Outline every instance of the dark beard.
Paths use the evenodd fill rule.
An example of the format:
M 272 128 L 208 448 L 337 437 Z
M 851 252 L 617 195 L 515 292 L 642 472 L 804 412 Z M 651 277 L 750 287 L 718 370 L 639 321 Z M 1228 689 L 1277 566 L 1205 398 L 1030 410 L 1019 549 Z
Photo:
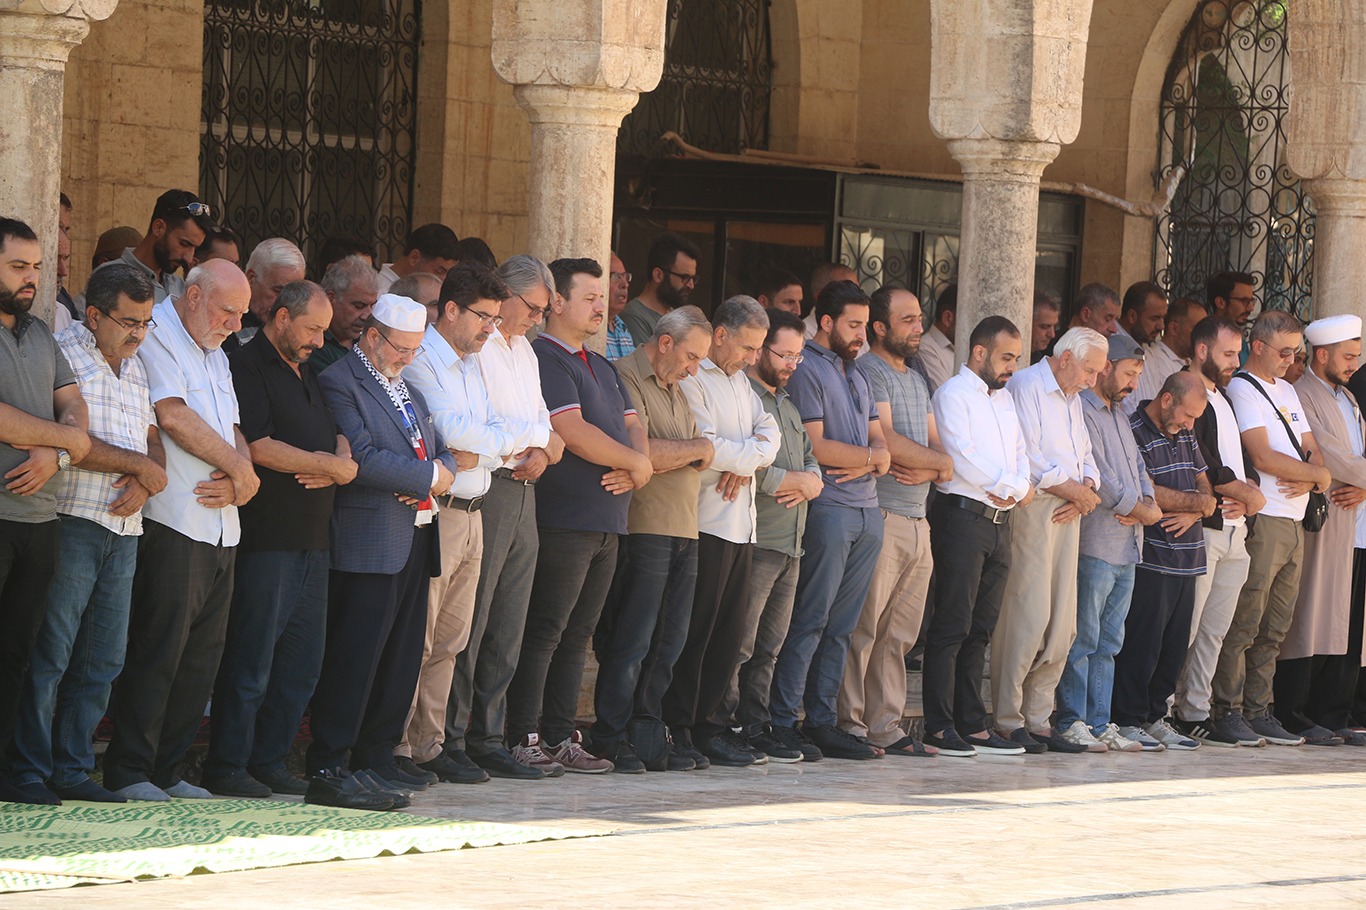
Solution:
M 783 381 L 776 371 L 770 366 L 766 357 L 761 357 L 756 364 L 756 369 L 762 382 L 775 389 L 783 387 Z
M 1228 385 L 1223 380 L 1222 372 L 1213 361 L 1207 361 L 1201 364 L 1200 368 L 1201 374 L 1218 388 L 1224 388 Z
M 676 309 L 686 305 L 688 293 L 679 288 L 675 288 L 670 280 L 666 280 L 664 283 L 660 284 L 656 291 L 657 298 L 670 310 Z
M 1011 377 L 1007 377 L 1002 379 L 1000 374 L 991 374 L 987 372 L 987 367 L 984 365 L 982 369 L 976 372 L 977 374 L 987 386 L 990 391 L 996 391 L 1004 388 Z
M 170 250 L 164 238 L 155 243 L 153 247 L 153 255 L 157 265 L 158 270 L 162 275 L 172 273 L 178 268 L 178 264 L 172 261 Z
M 16 316 L 28 312 L 32 307 L 33 297 L 23 298 L 7 288 L 0 288 L 0 311 L 8 315 Z
M 853 362 L 856 358 L 858 351 L 862 349 L 862 345 L 855 347 L 852 340 L 846 341 L 831 334 L 830 339 L 830 350 L 843 360 L 847 362 Z
M 913 342 L 908 337 L 896 342 L 884 335 L 880 342 L 884 349 L 894 356 L 904 360 L 917 354 L 920 346 L 919 339 Z

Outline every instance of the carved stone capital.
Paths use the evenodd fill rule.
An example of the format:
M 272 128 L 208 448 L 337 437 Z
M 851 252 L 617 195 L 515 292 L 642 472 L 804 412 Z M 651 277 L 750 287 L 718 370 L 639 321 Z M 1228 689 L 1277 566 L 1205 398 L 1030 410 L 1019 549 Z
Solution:
M 88 35 L 89 23 L 83 16 L 52 13 L 46 10 L 40 0 L 25 0 L 17 5 L 0 6 L 0 57 L 10 65 L 50 71 L 64 72 L 70 53 Z M 56 5 L 58 0 L 46 0 Z
M 663 70 L 667 0 L 494 0 L 491 57 L 496 74 L 511 85 L 560 85 L 620 89 L 636 94 L 652 90 L 657 85 Z
M 1061 147 L 1059 143 L 1050 141 L 1005 140 L 990 138 L 967 138 L 948 140 L 947 146 L 951 155 L 958 161 L 965 176 L 991 177 L 1006 182 L 1020 182 L 1038 185 L 1044 170 L 1058 155 Z
M 90 20 L 103 20 L 108 18 L 117 6 L 118 0 L 0 0 L 0 14 L 7 12 L 18 12 L 39 15 L 49 15 Z

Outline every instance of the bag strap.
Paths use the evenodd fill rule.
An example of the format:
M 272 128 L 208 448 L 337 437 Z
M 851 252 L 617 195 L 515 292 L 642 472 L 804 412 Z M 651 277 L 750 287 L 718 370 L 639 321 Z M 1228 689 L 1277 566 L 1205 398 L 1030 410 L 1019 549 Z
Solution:
M 1281 422 L 1292 445 L 1302 461 L 1307 463 L 1309 459 L 1300 444 L 1291 426 L 1259 381 L 1244 371 L 1241 370 L 1235 373 L 1234 378 L 1242 379 L 1256 389 L 1271 405 Z

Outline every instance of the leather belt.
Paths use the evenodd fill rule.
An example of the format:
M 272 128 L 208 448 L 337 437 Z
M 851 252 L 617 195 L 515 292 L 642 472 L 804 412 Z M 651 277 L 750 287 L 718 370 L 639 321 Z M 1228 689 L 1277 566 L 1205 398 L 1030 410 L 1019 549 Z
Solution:
M 527 486 L 534 485 L 537 481 L 534 479 L 524 479 L 515 477 L 512 469 L 504 467 L 492 470 L 492 476 L 504 479 Z
M 481 495 L 472 499 L 464 499 L 451 495 L 437 497 L 438 501 L 442 507 L 473 514 L 481 509 L 485 497 Z
M 946 503 L 984 517 L 996 525 L 1004 524 L 1009 517 L 1011 510 L 1007 509 L 997 509 L 973 499 L 957 494 L 945 494 L 944 499 Z

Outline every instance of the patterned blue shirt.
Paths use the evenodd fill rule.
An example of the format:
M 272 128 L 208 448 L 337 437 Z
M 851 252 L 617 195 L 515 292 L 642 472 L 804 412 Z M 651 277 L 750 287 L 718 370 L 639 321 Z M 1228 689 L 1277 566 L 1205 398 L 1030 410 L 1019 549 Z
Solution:
M 635 348 L 635 343 L 625 323 L 619 315 L 612 317 L 609 325 L 605 350 L 606 358 L 610 361 L 614 361 L 632 354 Z
M 1196 479 L 1207 472 L 1207 466 L 1193 432 L 1183 429 L 1174 436 L 1167 436 L 1150 419 L 1144 406 L 1140 406 L 1130 418 L 1130 426 L 1153 484 L 1185 493 L 1199 492 Z M 1197 521 L 1184 534 L 1177 536 L 1163 528 L 1159 522 L 1145 528 L 1143 552 L 1139 567 L 1161 574 L 1195 576 L 1206 573 L 1206 554 L 1203 525 Z

